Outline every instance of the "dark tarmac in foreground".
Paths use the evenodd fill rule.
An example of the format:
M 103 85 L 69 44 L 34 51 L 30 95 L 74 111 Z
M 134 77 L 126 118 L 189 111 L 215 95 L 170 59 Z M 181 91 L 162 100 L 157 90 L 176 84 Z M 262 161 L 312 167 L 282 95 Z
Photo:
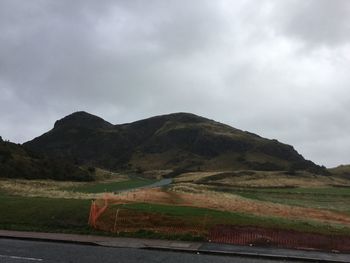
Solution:
M 0 239 L 0 263 L 20 263 L 51 262 L 49 263 L 76 262 L 93 263 L 102 262 L 107 263 L 126 262 L 130 263 L 149 262 L 156 262 L 177 263 L 184 262 L 193 263 L 197 262 L 203 263 L 207 262 L 214 263 L 223 263 L 227 262 L 234 263 L 253 263 L 302 262 L 298 261 L 273 260 L 232 256 L 226 256 L 202 254 L 183 252 L 175 252 L 130 248 L 116 248 L 96 246 L 63 243 L 16 240 L 12 239 Z

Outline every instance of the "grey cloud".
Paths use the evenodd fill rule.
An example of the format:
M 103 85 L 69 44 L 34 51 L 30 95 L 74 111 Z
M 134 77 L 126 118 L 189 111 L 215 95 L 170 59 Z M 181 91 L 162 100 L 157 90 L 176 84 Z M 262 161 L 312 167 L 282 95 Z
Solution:
M 306 1 L 201 1 L 137 1 L 29 1 L 0 1 L 0 135 L 17 142 L 23 142 L 41 134 L 51 128 L 55 120 L 76 110 L 85 110 L 98 115 L 113 123 L 127 122 L 150 116 L 178 111 L 193 112 L 247 130 L 294 145 L 305 157 L 329 166 L 349 162 L 350 150 L 344 146 L 350 144 L 348 111 L 350 98 L 348 94 L 350 60 L 347 34 L 348 2 L 338 0 Z M 308 46 L 306 51 L 300 53 L 300 42 Z
M 282 33 L 290 37 L 295 37 L 309 45 L 324 46 L 336 46 L 350 43 L 350 2 L 346 0 L 336 0 L 332 1 L 328 0 L 316 0 L 294 1 L 287 0 L 279 3 L 274 7 L 276 8 L 274 16 L 276 25 L 281 25 Z

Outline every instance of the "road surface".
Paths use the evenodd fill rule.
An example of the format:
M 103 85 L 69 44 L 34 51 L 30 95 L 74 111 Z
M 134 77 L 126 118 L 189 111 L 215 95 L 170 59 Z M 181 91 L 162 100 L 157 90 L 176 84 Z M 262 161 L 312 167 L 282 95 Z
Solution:
M 158 181 L 152 184 L 141 187 L 139 188 L 153 188 L 166 186 L 172 183 L 173 180 L 170 178 L 165 178 L 163 179 Z
M 165 178 L 151 184 L 137 187 L 127 189 L 116 191 L 114 192 L 125 192 L 134 191 L 138 189 L 143 189 L 156 188 L 166 186 L 171 184 L 173 180 L 170 178 Z
M 155 262 L 178 263 L 227 263 L 273 263 L 282 262 L 286 263 L 293 262 L 303 262 L 301 261 L 294 261 L 272 260 L 253 258 L 234 257 L 211 255 L 162 251 L 127 248 L 114 248 L 98 246 L 93 246 L 63 243 L 47 242 L 29 241 L 10 239 L 0 239 L 0 262 L 3 263 L 56 263 L 80 262 L 87 263 L 122 263 L 126 262 L 131 263 Z

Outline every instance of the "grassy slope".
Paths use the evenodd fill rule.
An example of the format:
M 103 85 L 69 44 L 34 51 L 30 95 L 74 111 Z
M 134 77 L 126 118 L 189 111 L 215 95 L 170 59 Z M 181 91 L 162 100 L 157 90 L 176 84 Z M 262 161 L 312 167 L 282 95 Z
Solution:
M 350 214 L 350 188 L 334 187 L 328 187 L 324 188 L 271 188 L 253 189 L 237 188 L 228 191 L 247 198 L 284 204 L 306 207 L 310 207 L 343 212 Z
M 157 181 L 155 180 L 140 178 L 135 178 L 128 180 L 119 182 L 99 183 L 86 184 L 86 185 L 74 187 L 66 189 L 64 190 L 69 190 L 77 192 L 88 193 L 93 193 L 110 192 L 114 192 L 145 186 L 153 183 Z
M 174 179 L 175 183 L 192 183 L 211 186 L 229 187 L 266 188 L 305 187 L 311 188 L 312 187 L 318 187 L 318 188 L 334 186 L 350 186 L 350 181 L 345 178 L 341 178 L 334 176 L 323 176 L 301 171 L 299 171 L 294 175 L 289 175 L 282 171 L 262 171 L 241 170 L 237 171 L 215 172 L 198 172 L 184 173 Z
M 222 192 L 228 192 L 252 199 L 296 206 L 323 209 L 342 212 L 350 215 L 350 193 L 349 180 L 333 176 L 319 176 L 299 171 L 297 176 L 293 175 L 287 175 L 283 172 L 241 171 L 235 172 L 223 172 L 214 173 L 199 172 L 182 174 L 174 180 L 180 190 L 181 186 L 185 187 L 195 186 L 194 189 L 198 188 L 203 190 L 207 189 Z

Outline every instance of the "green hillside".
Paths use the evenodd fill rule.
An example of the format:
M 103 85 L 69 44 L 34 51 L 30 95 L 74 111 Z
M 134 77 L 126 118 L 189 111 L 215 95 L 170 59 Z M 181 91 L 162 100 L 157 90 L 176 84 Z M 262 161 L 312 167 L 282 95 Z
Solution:
M 328 169 L 330 173 L 334 175 L 341 176 L 345 177 L 350 178 L 350 165 L 342 165 L 338 166 L 334 168 Z

